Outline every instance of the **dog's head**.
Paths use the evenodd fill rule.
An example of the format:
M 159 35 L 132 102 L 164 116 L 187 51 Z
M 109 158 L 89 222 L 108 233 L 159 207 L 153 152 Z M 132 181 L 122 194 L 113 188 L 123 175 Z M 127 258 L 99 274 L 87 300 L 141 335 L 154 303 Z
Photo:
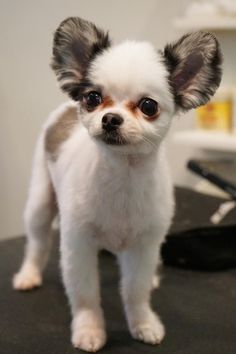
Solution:
M 156 51 L 153 46 L 145 42 L 126 41 L 117 45 L 111 45 L 108 34 L 89 22 L 76 17 L 64 20 L 55 33 L 54 39 L 52 67 L 56 73 L 61 88 L 74 100 L 78 101 L 82 121 L 91 136 L 97 141 L 114 149 L 126 152 L 147 152 L 158 146 L 168 130 L 173 114 L 177 111 L 182 110 L 186 111 L 206 103 L 215 92 L 221 81 L 221 54 L 218 42 L 212 34 L 202 31 L 185 35 L 178 41 L 165 47 L 163 51 Z

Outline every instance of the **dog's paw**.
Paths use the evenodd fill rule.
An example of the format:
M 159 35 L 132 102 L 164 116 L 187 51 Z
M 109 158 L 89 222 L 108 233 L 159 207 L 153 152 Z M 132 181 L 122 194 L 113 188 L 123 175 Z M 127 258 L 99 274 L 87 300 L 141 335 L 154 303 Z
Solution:
M 25 268 L 23 267 L 19 272 L 14 275 L 12 283 L 13 283 L 13 288 L 20 291 L 25 291 L 30 290 L 34 288 L 39 287 L 42 285 L 42 278 L 40 273 L 36 268 L 30 267 Z
M 155 320 L 153 319 L 149 322 L 142 322 L 138 324 L 132 328 L 131 329 L 132 336 L 136 339 L 144 342 L 145 343 L 155 345 L 160 344 L 160 343 L 163 339 L 165 334 L 165 330 L 163 325 L 160 320 L 156 317 Z
M 80 310 L 74 318 L 72 324 L 72 343 L 75 348 L 81 349 L 88 352 L 95 352 L 101 349 L 105 345 L 106 341 L 106 334 L 104 320 L 103 315 L 101 309 L 92 310 L 90 309 L 84 309 Z
M 80 328 L 82 329 L 78 329 L 73 333 L 72 338 L 72 344 L 73 344 L 75 348 L 81 349 L 88 352 L 95 352 L 99 350 L 105 345 L 106 341 L 106 334 L 104 329 L 96 328 Z

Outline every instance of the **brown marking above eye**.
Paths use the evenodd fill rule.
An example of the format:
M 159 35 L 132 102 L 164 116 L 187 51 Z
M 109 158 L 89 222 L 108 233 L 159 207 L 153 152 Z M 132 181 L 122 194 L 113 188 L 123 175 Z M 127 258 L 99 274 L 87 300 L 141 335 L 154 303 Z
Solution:
M 138 115 L 138 108 L 136 103 L 131 101 L 128 101 L 126 104 L 126 106 L 131 113 L 137 117 Z
M 104 95 L 103 100 L 99 107 L 102 109 L 114 106 L 114 102 L 111 98 L 110 96 L 105 96 Z

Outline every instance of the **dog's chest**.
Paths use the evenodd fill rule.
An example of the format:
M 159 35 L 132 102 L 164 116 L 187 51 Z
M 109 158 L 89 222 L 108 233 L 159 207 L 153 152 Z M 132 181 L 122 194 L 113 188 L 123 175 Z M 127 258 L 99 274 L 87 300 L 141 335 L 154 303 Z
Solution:
M 124 248 L 130 244 L 139 234 L 148 229 L 155 214 L 155 195 L 154 178 L 138 171 L 127 169 L 122 174 L 119 170 L 107 173 L 104 172 L 96 176 L 96 183 L 90 191 L 88 201 L 88 207 L 91 211 L 92 222 L 95 226 L 97 231 L 96 237 L 101 242 L 102 246 L 114 251 Z

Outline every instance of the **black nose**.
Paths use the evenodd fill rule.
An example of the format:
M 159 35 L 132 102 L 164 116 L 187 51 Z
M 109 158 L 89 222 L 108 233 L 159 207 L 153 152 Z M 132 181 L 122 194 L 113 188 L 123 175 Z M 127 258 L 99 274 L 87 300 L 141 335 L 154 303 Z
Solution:
M 102 119 L 102 128 L 108 132 L 116 130 L 123 122 L 124 121 L 122 117 L 117 114 L 112 113 L 108 113 L 104 115 Z

